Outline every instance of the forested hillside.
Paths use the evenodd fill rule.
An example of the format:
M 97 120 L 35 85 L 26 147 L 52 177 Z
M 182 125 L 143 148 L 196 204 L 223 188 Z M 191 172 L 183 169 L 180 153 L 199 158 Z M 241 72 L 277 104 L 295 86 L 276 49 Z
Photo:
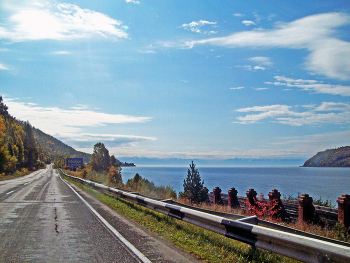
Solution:
M 84 162 L 88 163 L 91 159 L 91 154 L 89 154 L 75 150 L 75 149 L 65 144 L 59 140 L 47 134 L 46 134 L 40 130 L 33 127 L 34 136 L 42 148 L 48 155 L 48 157 L 52 160 L 62 156 L 67 156 L 83 158 Z
M 45 166 L 46 163 L 50 163 L 60 156 L 71 157 L 81 157 L 86 162 L 90 161 L 92 155 L 77 151 L 51 136 L 50 136 L 31 126 L 29 122 L 19 121 L 8 113 L 8 107 L 3 103 L 2 96 L 0 96 L 0 176 L 3 176 L 20 172 L 23 174 L 27 171 L 34 170 Z
M 350 146 L 346 146 L 335 149 L 329 149 L 325 151 L 319 152 L 314 156 L 305 162 L 303 166 L 306 167 L 350 167 Z
M 45 165 L 49 161 L 48 157 L 35 139 L 31 126 L 28 122 L 20 122 L 13 117 L 8 112 L 8 107 L 2 102 L 2 96 L 0 96 L 0 174 L 12 174 L 23 169 L 34 170 Z

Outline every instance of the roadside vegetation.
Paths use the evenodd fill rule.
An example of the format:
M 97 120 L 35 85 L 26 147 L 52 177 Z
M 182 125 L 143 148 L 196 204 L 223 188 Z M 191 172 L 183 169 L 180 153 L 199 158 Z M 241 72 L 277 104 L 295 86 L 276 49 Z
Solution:
M 92 169 L 89 165 L 82 170 L 74 172 L 68 170 L 67 172 L 77 177 L 85 178 L 103 183 L 112 186 L 116 186 L 123 189 L 138 192 L 146 196 L 164 199 L 171 198 L 183 204 L 193 206 L 204 209 L 247 216 L 255 215 L 262 219 L 296 229 L 318 235 L 347 242 L 350 242 L 350 230 L 343 225 L 338 223 L 333 227 L 302 222 L 287 222 L 280 220 L 277 215 L 279 211 L 274 208 L 279 204 L 274 202 L 266 203 L 255 200 L 255 206 L 253 206 L 247 201 L 245 205 L 246 209 L 233 209 L 227 206 L 209 203 L 208 191 L 204 185 L 204 181 L 201 180 L 199 173 L 192 161 L 188 170 L 187 177 L 183 183 L 184 191 L 179 193 L 178 199 L 175 191 L 169 186 L 155 186 L 155 184 L 137 174 L 133 178 L 128 180 L 124 185 L 122 181 L 121 174 L 117 176 L 120 179 L 117 184 L 113 184 L 110 180 L 111 176 L 109 171 L 104 173 L 98 172 Z M 335 208 L 329 200 L 323 201 L 321 198 L 314 201 L 314 205 L 321 205 Z M 287 200 L 294 200 L 298 198 L 289 196 Z
M 75 183 L 84 190 L 130 218 L 139 224 L 144 226 L 159 235 L 181 248 L 197 257 L 197 258 L 206 262 L 297 262 L 297 261 L 269 252 L 259 249 L 254 249 L 249 245 L 233 240 L 212 232 L 154 211 L 148 209 L 141 206 L 109 194 L 104 194 L 97 191 L 86 186 L 71 180 L 71 182 Z
M 71 168 L 66 166 L 65 158 L 57 158 L 54 163 L 55 168 L 62 168 L 69 174 L 81 178 L 99 182 L 110 186 L 132 191 L 137 192 L 146 196 L 163 199 L 167 199 L 171 198 L 176 199 L 177 195 L 171 186 L 157 186 L 152 182 L 141 176 L 138 173 L 131 179 L 124 183 L 123 184 L 121 170 L 122 170 L 121 163 L 114 155 L 110 156 L 108 150 L 103 143 L 99 142 L 94 145 L 93 153 L 91 157 L 91 161 L 83 167 L 79 167 L 75 172 Z

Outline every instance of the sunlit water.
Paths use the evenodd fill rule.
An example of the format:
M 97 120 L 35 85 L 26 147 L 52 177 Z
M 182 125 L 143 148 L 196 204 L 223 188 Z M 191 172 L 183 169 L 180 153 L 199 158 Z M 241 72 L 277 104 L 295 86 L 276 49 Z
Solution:
M 221 188 L 223 193 L 226 193 L 231 187 L 235 187 L 239 195 L 244 195 L 248 189 L 254 188 L 258 194 L 262 193 L 266 198 L 271 189 L 277 189 L 285 197 L 291 196 L 295 197 L 300 193 L 307 193 L 315 199 L 329 200 L 336 205 L 336 200 L 343 194 L 350 194 L 350 168 L 314 168 L 292 167 L 197 167 L 202 180 L 204 180 L 204 184 L 210 191 L 217 186 Z M 123 167 L 122 172 L 123 183 L 132 178 L 138 172 L 142 177 L 154 182 L 157 185 L 171 186 L 177 193 L 183 190 L 183 180 L 186 178 L 188 167 L 145 167 L 139 166 L 135 167 Z

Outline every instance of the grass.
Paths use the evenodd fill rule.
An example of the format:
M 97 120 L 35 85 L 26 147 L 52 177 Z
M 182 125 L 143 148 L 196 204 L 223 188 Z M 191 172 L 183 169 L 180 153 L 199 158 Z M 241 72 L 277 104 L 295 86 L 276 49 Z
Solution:
M 155 233 L 188 252 L 196 256 L 197 258 L 206 262 L 297 262 L 297 261 L 269 252 L 259 249 L 255 249 L 248 245 L 231 239 L 171 217 L 148 209 L 114 196 L 108 194 L 104 194 L 79 183 L 71 181 L 83 189 L 111 207 L 119 211 L 137 223 L 144 226 Z

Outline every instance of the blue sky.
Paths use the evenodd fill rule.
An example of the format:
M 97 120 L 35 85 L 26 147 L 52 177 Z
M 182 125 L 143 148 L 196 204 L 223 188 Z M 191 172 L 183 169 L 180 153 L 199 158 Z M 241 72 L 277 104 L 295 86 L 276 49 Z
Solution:
M 79 150 L 91 152 L 94 144 L 101 140 L 116 157 L 185 158 L 216 160 L 235 158 L 307 158 L 322 150 L 350 144 L 350 7 L 348 1 L 158 1 L 105 0 L 101 1 L 17 1 L 2 0 L 0 6 L 0 92 L 12 115 L 21 120 L 27 120 L 34 126 Z

